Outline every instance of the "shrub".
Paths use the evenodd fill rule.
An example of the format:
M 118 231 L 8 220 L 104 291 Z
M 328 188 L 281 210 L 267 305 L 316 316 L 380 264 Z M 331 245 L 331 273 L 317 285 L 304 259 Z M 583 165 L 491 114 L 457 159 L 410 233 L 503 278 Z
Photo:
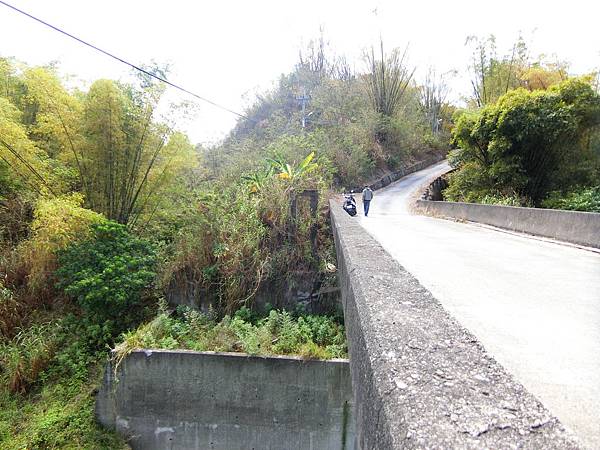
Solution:
M 155 277 L 154 267 L 156 258 L 154 248 L 146 241 L 131 235 L 123 225 L 110 221 L 92 224 L 91 234 L 87 239 L 66 248 L 59 253 L 59 268 L 56 273 L 58 280 L 58 287 L 62 288 L 66 294 L 75 299 L 101 333 L 110 332 L 105 321 L 113 321 L 122 325 L 127 323 L 131 317 L 131 308 L 139 304 L 144 290 L 149 287 Z
M 450 179 L 449 192 L 453 199 L 474 197 L 479 198 L 486 194 L 508 196 L 517 193 L 519 197 L 527 197 L 537 207 L 551 190 L 570 190 L 572 186 L 590 184 L 594 178 L 594 169 L 599 159 L 591 153 L 589 134 L 600 122 L 600 97 L 584 79 L 569 79 L 545 91 L 529 92 L 523 89 L 511 91 L 501 97 L 496 104 L 490 104 L 476 112 L 466 112 L 458 117 L 453 132 L 454 144 L 460 148 L 453 153 L 451 161 L 459 169 Z
M 0 193 L 0 251 L 2 247 L 15 245 L 27 236 L 32 218 L 33 209 L 30 202 L 14 194 L 10 199 L 3 199 Z
M 31 237 L 23 243 L 20 253 L 23 257 L 22 261 L 27 266 L 28 280 L 28 286 L 33 294 L 47 290 L 48 282 L 56 268 L 57 263 L 56 254 L 72 243 L 85 238 L 89 235 L 90 225 L 102 223 L 105 219 L 102 215 L 82 207 L 84 197 L 80 194 L 71 194 L 71 195 L 39 200 L 34 211 L 34 219 L 31 225 Z
M 26 392 L 46 368 L 54 356 L 57 346 L 57 336 L 58 328 L 57 324 L 52 322 L 33 326 L 20 332 L 11 340 L 0 346 L 0 363 L 3 385 L 13 392 L 18 393 Z
M 95 392 L 101 380 L 101 370 L 91 370 L 91 381 L 83 381 L 66 378 L 44 383 L 34 397 L 14 394 L 0 388 L 0 447 L 4 450 L 40 449 L 129 449 L 122 438 L 115 433 L 104 429 L 97 423 L 94 416 Z
M 490 185 L 492 182 L 486 172 L 482 171 L 478 165 L 471 160 L 461 165 L 460 169 L 450 174 L 448 178 L 449 182 L 449 186 L 443 191 L 444 198 L 449 201 L 466 202 L 478 202 L 483 198 L 490 193 Z
M 600 213 L 600 186 L 595 186 L 597 187 L 586 188 L 575 191 L 565 195 L 559 192 L 553 192 L 542 202 L 542 206 L 545 208 L 593 212 Z
M 497 196 L 488 194 L 480 199 L 480 203 L 492 205 L 513 206 L 517 207 L 522 206 L 529 206 L 523 203 L 526 201 L 521 199 L 516 195 L 510 196 Z
M 0 280 L 0 338 L 12 335 L 13 331 L 21 322 L 21 315 L 20 306 L 11 290 L 3 286 L 2 282 Z

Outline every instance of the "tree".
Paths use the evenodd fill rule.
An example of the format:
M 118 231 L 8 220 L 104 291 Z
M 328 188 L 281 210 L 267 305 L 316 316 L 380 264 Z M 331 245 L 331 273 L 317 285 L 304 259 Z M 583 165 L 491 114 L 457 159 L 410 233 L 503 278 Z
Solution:
M 27 285 L 31 293 L 35 295 L 37 301 L 44 298 L 44 294 L 48 294 L 48 281 L 56 267 L 56 254 L 78 240 L 87 237 L 91 225 L 106 220 L 102 215 L 82 207 L 83 197 L 79 192 L 66 196 L 59 196 L 51 198 L 40 198 L 36 203 L 28 239 L 22 242 L 19 251 L 27 277 Z
M 390 117 L 397 111 L 401 103 L 402 98 L 412 78 L 415 69 L 409 69 L 406 65 L 406 60 L 408 45 L 401 54 L 399 49 L 394 49 L 387 58 L 384 52 L 383 41 L 380 41 L 380 54 L 379 59 L 375 58 L 374 48 L 371 48 L 371 52 L 366 55 L 367 62 L 369 66 L 369 72 L 367 75 L 367 91 L 372 104 L 375 111 L 385 116 Z
M 391 122 L 401 105 L 402 100 L 414 73 L 415 69 L 409 69 L 405 62 L 407 54 L 408 45 L 401 54 L 399 49 L 394 49 L 387 59 L 384 52 L 383 41 L 380 41 L 380 58 L 376 59 L 373 46 L 370 53 L 365 54 L 369 67 L 369 73 L 365 76 L 366 84 L 366 90 L 374 110 L 379 116 L 375 132 L 375 139 L 380 144 L 386 143 L 390 134 Z
M 527 45 L 520 35 L 509 54 L 503 57 L 497 57 L 495 36 L 491 35 L 485 39 L 474 36 L 468 36 L 466 43 L 475 45 L 472 57 L 472 63 L 471 67 L 474 77 L 471 81 L 473 92 L 473 98 L 477 107 L 482 107 L 497 101 L 499 97 L 505 94 L 510 90 L 520 86 L 520 75 L 527 65 L 528 57 Z
M 10 168 L 13 174 L 17 178 L 33 192 L 40 194 L 44 192 L 53 193 L 56 192 L 48 181 L 50 172 L 47 154 L 36 147 L 28 137 L 26 129 L 21 122 L 22 114 L 16 107 L 5 98 L 0 97 L 0 160 L 5 166 Z
M 453 163 L 460 169 L 452 179 L 448 194 L 450 198 L 455 200 L 469 197 L 471 192 L 480 192 L 475 196 L 480 198 L 486 194 L 506 196 L 518 195 L 529 200 L 537 206 L 551 190 L 568 188 L 573 185 L 590 183 L 598 174 L 592 173 L 598 166 L 587 136 L 594 127 L 600 125 L 600 97 L 584 79 L 569 79 L 545 91 L 528 91 L 522 88 L 510 92 L 501 97 L 496 104 L 489 105 L 478 112 L 464 113 L 457 121 L 453 135 L 455 143 L 459 149 L 452 154 Z M 473 177 L 464 177 L 467 170 L 471 173 L 481 172 L 476 178 L 478 182 L 473 186 Z
M 497 55 L 495 37 L 491 34 L 488 38 L 484 39 L 473 36 L 467 37 L 467 43 L 475 46 L 472 57 L 471 69 L 474 77 L 471 81 L 473 92 L 472 102 L 479 108 L 494 103 L 503 95 L 513 89 L 521 87 L 531 90 L 545 90 L 568 78 L 568 63 L 561 61 L 550 61 L 544 55 L 540 55 L 534 60 L 529 53 L 525 40 L 520 35 L 507 54 L 501 57 Z
M 16 122 L 27 122 L 26 133 L 37 152 L 42 152 L 50 158 L 55 172 L 41 175 L 51 184 L 59 186 L 55 191 L 81 190 L 85 195 L 86 205 L 110 219 L 126 224 L 136 223 L 140 216 L 150 214 L 166 185 L 178 182 L 177 171 L 196 166 L 198 161 L 189 142 L 169 125 L 157 120 L 157 109 L 166 88 L 147 75 L 139 75 L 138 86 L 120 84 L 110 80 L 97 80 L 85 94 L 67 92 L 54 72 L 44 68 L 32 68 L 25 71 L 23 77 L 24 93 L 19 101 L 26 113 Z M 164 69 L 155 67 L 147 69 L 164 75 Z
M 531 91 L 536 90 L 545 90 L 567 79 L 568 77 L 568 66 L 565 62 L 546 63 L 539 61 L 529 65 L 531 66 L 521 74 L 522 85 Z
M 326 50 L 327 44 L 324 37 L 324 30 L 320 29 L 320 37 L 316 40 L 311 40 L 304 51 L 300 50 L 299 53 L 299 60 L 296 68 L 297 72 L 309 75 L 309 78 L 316 78 L 317 83 L 322 77 L 326 76 L 329 69 L 329 63 L 326 56 Z
M 432 134 L 435 135 L 439 133 L 441 129 L 443 117 L 443 109 L 449 89 L 443 77 L 437 75 L 434 69 L 430 68 L 427 73 L 424 82 L 420 87 L 420 99 L 422 107 L 425 113 L 426 119 L 431 129 Z

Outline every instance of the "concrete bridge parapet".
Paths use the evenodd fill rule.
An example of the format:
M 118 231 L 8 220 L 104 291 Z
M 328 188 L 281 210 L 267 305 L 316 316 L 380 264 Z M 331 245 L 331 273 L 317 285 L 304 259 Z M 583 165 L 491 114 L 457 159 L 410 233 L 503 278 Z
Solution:
M 509 206 L 426 200 L 417 200 L 417 206 L 423 213 L 438 216 L 481 223 L 518 232 L 540 236 L 594 248 L 600 248 L 600 213 L 558 210 L 538 208 L 514 207 Z
M 357 433 L 357 446 L 364 449 L 436 448 L 499 449 L 529 448 L 534 449 L 574 449 L 582 446 L 545 407 L 488 354 L 474 336 L 449 315 L 435 298 L 409 273 L 394 260 L 360 225 L 356 219 L 348 216 L 336 202 L 332 201 L 330 207 L 338 261 L 338 275 L 341 288 L 349 349 Z

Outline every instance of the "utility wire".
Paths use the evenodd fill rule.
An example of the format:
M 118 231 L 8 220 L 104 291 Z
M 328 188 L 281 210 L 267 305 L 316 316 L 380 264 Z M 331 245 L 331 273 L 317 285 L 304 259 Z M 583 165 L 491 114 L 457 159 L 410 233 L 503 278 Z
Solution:
M 49 184 L 37 170 L 21 155 L 9 144 L 0 137 L 0 143 L 6 148 L 24 165 L 28 168 L 30 172 L 36 176 L 48 189 L 55 197 L 56 193 L 54 192 Z
M 100 48 L 75 36 L 32 15 L 4 1 L 0 0 L 0 4 L 1 4 L 44 25 L 70 38 L 103 54 L 135 69 L 172 87 L 188 94 L 198 99 L 237 116 L 249 120 L 254 121 L 245 115 L 232 110 L 197 94 L 169 81 L 165 78 L 156 75 L 111 53 Z
M 8 160 L 4 157 L 5 156 L 0 155 L 0 159 L 6 163 L 22 180 L 40 195 L 42 195 L 42 194 L 41 190 L 24 175 Z

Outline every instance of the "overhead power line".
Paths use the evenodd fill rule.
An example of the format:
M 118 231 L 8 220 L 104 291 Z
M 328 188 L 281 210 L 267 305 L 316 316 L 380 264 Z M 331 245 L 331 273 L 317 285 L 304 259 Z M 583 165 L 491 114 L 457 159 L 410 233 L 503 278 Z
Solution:
M 15 149 L 1 138 L 0 139 L 0 144 L 2 145 L 19 161 L 34 175 L 44 184 L 53 195 L 56 195 L 49 184 L 44 178 L 24 157 Z M 1 158 L 7 162 L 4 158 Z
M 0 155 L 0 159 L 10 168 L 28 185 L 35 191 L 40 195 L 42 195 L 42 193 L 35 183 L 31 182 L 30 179 L 23 174 L 7 159 L 4 156 Z
M 99 52 L 126 65 L 166 84 L 172 87 L 188 94 L 198 99 L 237 116 L 249 120 L 253 120 L 245 115 L 232 110 L 182 87 L 144 69 L 92 44 L 77 37 L 61 29 L 18 8 L 4 1 L 0 0 L 0 4 L 1 4 L 19 13 L 44 25 L 74 40 Z

